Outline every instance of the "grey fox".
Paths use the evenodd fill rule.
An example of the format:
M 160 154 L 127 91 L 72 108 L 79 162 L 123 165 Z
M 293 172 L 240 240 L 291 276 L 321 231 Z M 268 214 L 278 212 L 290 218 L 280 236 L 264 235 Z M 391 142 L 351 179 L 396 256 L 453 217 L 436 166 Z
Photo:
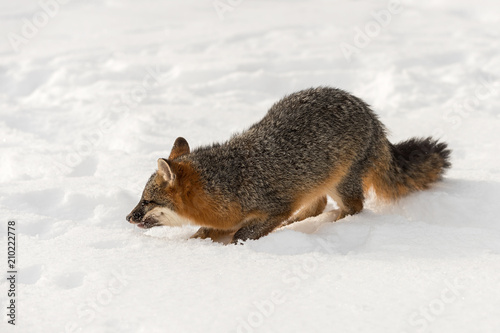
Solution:
M 415 138 L 393 145 L 387 140 L 385 127 L 366 103 L 346 92 L 335 88 L 319 87 L 300 91 L 287 96 L 273 105 L 262 120 L 224 143 L 217 143 L 190 151 L 187 141 L 181 137 L 176 140 L 168 159 L 158 158 L 158 169 L 148 180 L 139 203 L 125 219 L 143 228 L 184 223 L 192 223 L 202 226 L 192 237 L 213 239 L 232 234 L 232 243 L 263 237 L 279 226 L 321 214 L 325 207 L 327 194 L 336 201 L 340 209 L 338 219 L 360 212 L 363 208 L 364 192 L 373 187 L 378 197 L 393 200 L 414 191 L 426 189 L 430 184 L 438 180 L 450 165 L 447 145 L 428 138 Z

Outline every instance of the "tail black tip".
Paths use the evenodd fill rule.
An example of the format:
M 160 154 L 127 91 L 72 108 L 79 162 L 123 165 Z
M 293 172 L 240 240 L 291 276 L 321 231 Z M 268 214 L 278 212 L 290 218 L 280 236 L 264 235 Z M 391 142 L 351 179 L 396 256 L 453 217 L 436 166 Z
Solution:
M 450 157 L 451 151 L 446 143 L 434 139 L 430 137 L 425 138 L 412 138 L 392 146 L 393 155 L 397 160 L 399 166 L 405 171 L 410 169 L 415 166 L 425 162 L 440 165 L 432 165 L 436 168 L 440 168 L 442 172 L 451 167 Z M 438 158 L 428 158 L 434 156 Z

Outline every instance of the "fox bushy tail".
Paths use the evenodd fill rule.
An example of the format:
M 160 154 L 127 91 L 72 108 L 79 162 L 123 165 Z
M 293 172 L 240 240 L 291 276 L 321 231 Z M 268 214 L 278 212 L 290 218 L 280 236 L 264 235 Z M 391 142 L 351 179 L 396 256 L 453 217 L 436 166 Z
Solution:
M 373 186 L 377 196 L 390 200 L 394 200 L 415 191 L 427 189 L 431 184 L 439 180 L 447 169 L 451 166 L 449 159 L 451 151 L 447 148 L 447 144 L 428 137 L 429 138 L 413 138 L 396 144 L 392 144 L 385 140 L 384 148 L 373 162 L 373 167 L 367 174 L 365 181 L 365 186 Z

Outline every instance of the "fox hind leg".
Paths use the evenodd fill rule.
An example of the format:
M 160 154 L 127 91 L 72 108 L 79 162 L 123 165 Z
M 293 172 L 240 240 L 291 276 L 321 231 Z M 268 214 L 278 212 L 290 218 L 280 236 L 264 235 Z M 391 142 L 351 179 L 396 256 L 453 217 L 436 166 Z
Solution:
M 339 220 L 343 218 L 348 215 L 353 215 L 359 213 L 363 208 L 363 203 L 364 199 L 363 190 L 362 180 L 361 176 L 357 173 L 350 172 L 334 189 L 330 190 L 328 194 L 336 201 L 340 208 L 340 212 L 336 220 Z
M 291 217 L 284 222 L 282 226 L 285 226 L 305 219 L 310 217 L 314 217 L 320 215 L 324 210 L 327 204 L 327 199 L 326 194 L 316 199 L 308 205 L 301 207 L 301 209 Z

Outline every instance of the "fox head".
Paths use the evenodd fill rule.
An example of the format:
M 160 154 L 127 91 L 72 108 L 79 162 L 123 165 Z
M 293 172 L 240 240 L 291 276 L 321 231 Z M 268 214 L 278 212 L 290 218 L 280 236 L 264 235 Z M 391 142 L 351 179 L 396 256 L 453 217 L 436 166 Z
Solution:
M 136 207 L 127 215 L 126 220 L 135 225 L 141 228 L 150 228 L 155 226 L 166 225 L 170 226 L 177 225 L 190 224 L 189 220 L 182 217 L 178 214 L 179 209 L 182 202 L 182 197 L 189 188 L 189 184 L 183 181 L 183 176 L 186 172 L 186 166 L 181 163 L 173 161 L 179 157 L 190 153 L 190 149 L 188 143 L 184 138 L 178 137 L 175 142 L 170 155 L 168 159 L 158 159 L 158 170 L 151 175 L 145 187 L 140 200 Z

